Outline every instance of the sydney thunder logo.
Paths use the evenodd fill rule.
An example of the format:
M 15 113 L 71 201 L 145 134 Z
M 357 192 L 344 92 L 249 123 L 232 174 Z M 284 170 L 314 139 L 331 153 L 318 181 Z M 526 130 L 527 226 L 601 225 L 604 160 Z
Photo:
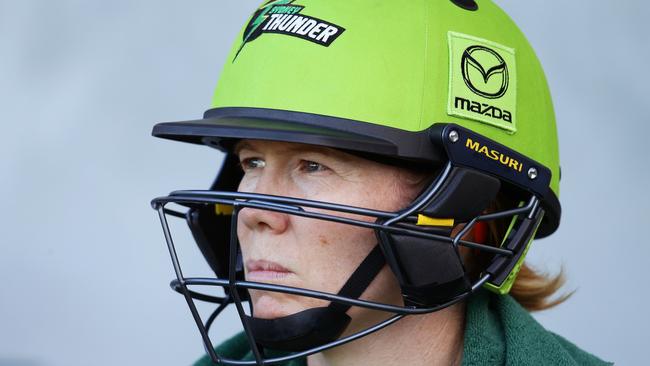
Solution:
M 301 14 L 304 6 L 292 4 L 295 0 L 271 0 L 255 12 L 244 31 L 243 40 L 233 60 L 233 63 L 246 44 L 256 39 L 264 33 L 273 33 L 286 35 L 300 38 L 327 47 L 346 30 L 339 26 L 317 18 Z

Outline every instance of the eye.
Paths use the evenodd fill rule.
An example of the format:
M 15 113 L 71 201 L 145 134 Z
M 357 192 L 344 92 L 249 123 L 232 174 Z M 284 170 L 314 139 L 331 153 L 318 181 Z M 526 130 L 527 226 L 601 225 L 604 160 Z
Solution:
M 312 161 L 306 160 L 302 160 L 300 163 L 300 170 L 309 173 L 314 173 L 329 170 L 325 165 Z
M 266 163 L 263 159 L 252 157 L 254 158 L 246 158 L 241 160 L 240 163 L 241 168 L 245 171 L 246 171 L 259 168 L 264 168 L 266 164 Z

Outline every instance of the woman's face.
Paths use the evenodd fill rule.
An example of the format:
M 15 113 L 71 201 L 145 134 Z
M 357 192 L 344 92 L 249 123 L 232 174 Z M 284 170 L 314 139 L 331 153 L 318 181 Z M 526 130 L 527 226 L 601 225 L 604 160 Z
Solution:
M 253 140 L 242 140 L 236 148 L 244 174 L 238 191 L 285 196 L 391 211 L 405 207 L 422 188 L 421 179 L 406 170 L 374 162 L 332 149 L 302 144 Z M 353 272 L 377 243 L 373 230 L 358 227 L 245 207 L 239 214 L 237 232 L 241 246 L 247 280 L 311 289 L 333 293 L 337 293 Z M 255 317 L 270 319 L 290 315 L 309 308 L 328 305 L 323 300 L 274 292 L 250 290 Z M 361 298 L 401 305 L 399 285 L 386 265 Z M 355 320 L 372 317 L 364 309 L 354 308 L 348 312 Z M 344 215 L 368 221 L 373 218 L 350 215 Z

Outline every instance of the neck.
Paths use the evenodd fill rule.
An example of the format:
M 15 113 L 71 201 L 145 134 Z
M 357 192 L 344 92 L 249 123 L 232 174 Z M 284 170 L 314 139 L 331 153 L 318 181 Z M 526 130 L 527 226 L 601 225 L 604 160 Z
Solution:
M 384 365 L 389 366 L 406 364 L 416 366 L 423 365 L 460 365 L 462 359 L 465 309 L 465 303 L 460 303 L 434 313 L 420 315 L 408 316 L 381 330 L 352 342 L 308 357 L 308 366 L 377 365 Z M 365 325 L 365 327 L 377 323 L 376 319 L 373 323 Z

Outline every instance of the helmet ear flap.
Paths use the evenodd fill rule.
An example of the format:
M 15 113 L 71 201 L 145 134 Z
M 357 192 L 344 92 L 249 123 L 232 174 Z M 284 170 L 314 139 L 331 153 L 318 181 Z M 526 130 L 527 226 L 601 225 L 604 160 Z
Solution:
M 422 305 L 426 306 L 440 304 L 468 290 L 471 286 L 470 280 L 466 274 L 460 255 L 451 243 L 405 235 L 396 234 L 380 231 L 378 234 L 379 240 L 386 255 L 387 262 L 395 274 L 399 282 L 406 305 Z
M 481 215 L 490 204 L 496 197 L 501 187 L 501 181 L 497 178 L 473 169 L 456 167 L 452 171 L 449 177 L 439 193 L 435 196 L 419 210 L 419 213 L 431 217 L 448 218 L 452 218 L 458 223 L 467 222 L 477 216 Z
M 399 281 L 405 301 L 410 303 L 428 306 L 443 303 L 471 289 L 471 279 L 465 268 L 461 254 L 455 246 L 447 240 L 439 240 L 424 238 L 378 230 L 377 234 L 388 263 Z M 451 172 L 439 192 L 423 205 L 417 214 L 428 218 L 443 219 L 438 222 L 449 222 L 448 227 L 418 227 L 417 231 L 431 231 L 443 236 L 451 236 L 454 223 L 467 222 L 482 213 L 496 196 L 501 186 L 499 179 L 472 169 L 456 167 Z

